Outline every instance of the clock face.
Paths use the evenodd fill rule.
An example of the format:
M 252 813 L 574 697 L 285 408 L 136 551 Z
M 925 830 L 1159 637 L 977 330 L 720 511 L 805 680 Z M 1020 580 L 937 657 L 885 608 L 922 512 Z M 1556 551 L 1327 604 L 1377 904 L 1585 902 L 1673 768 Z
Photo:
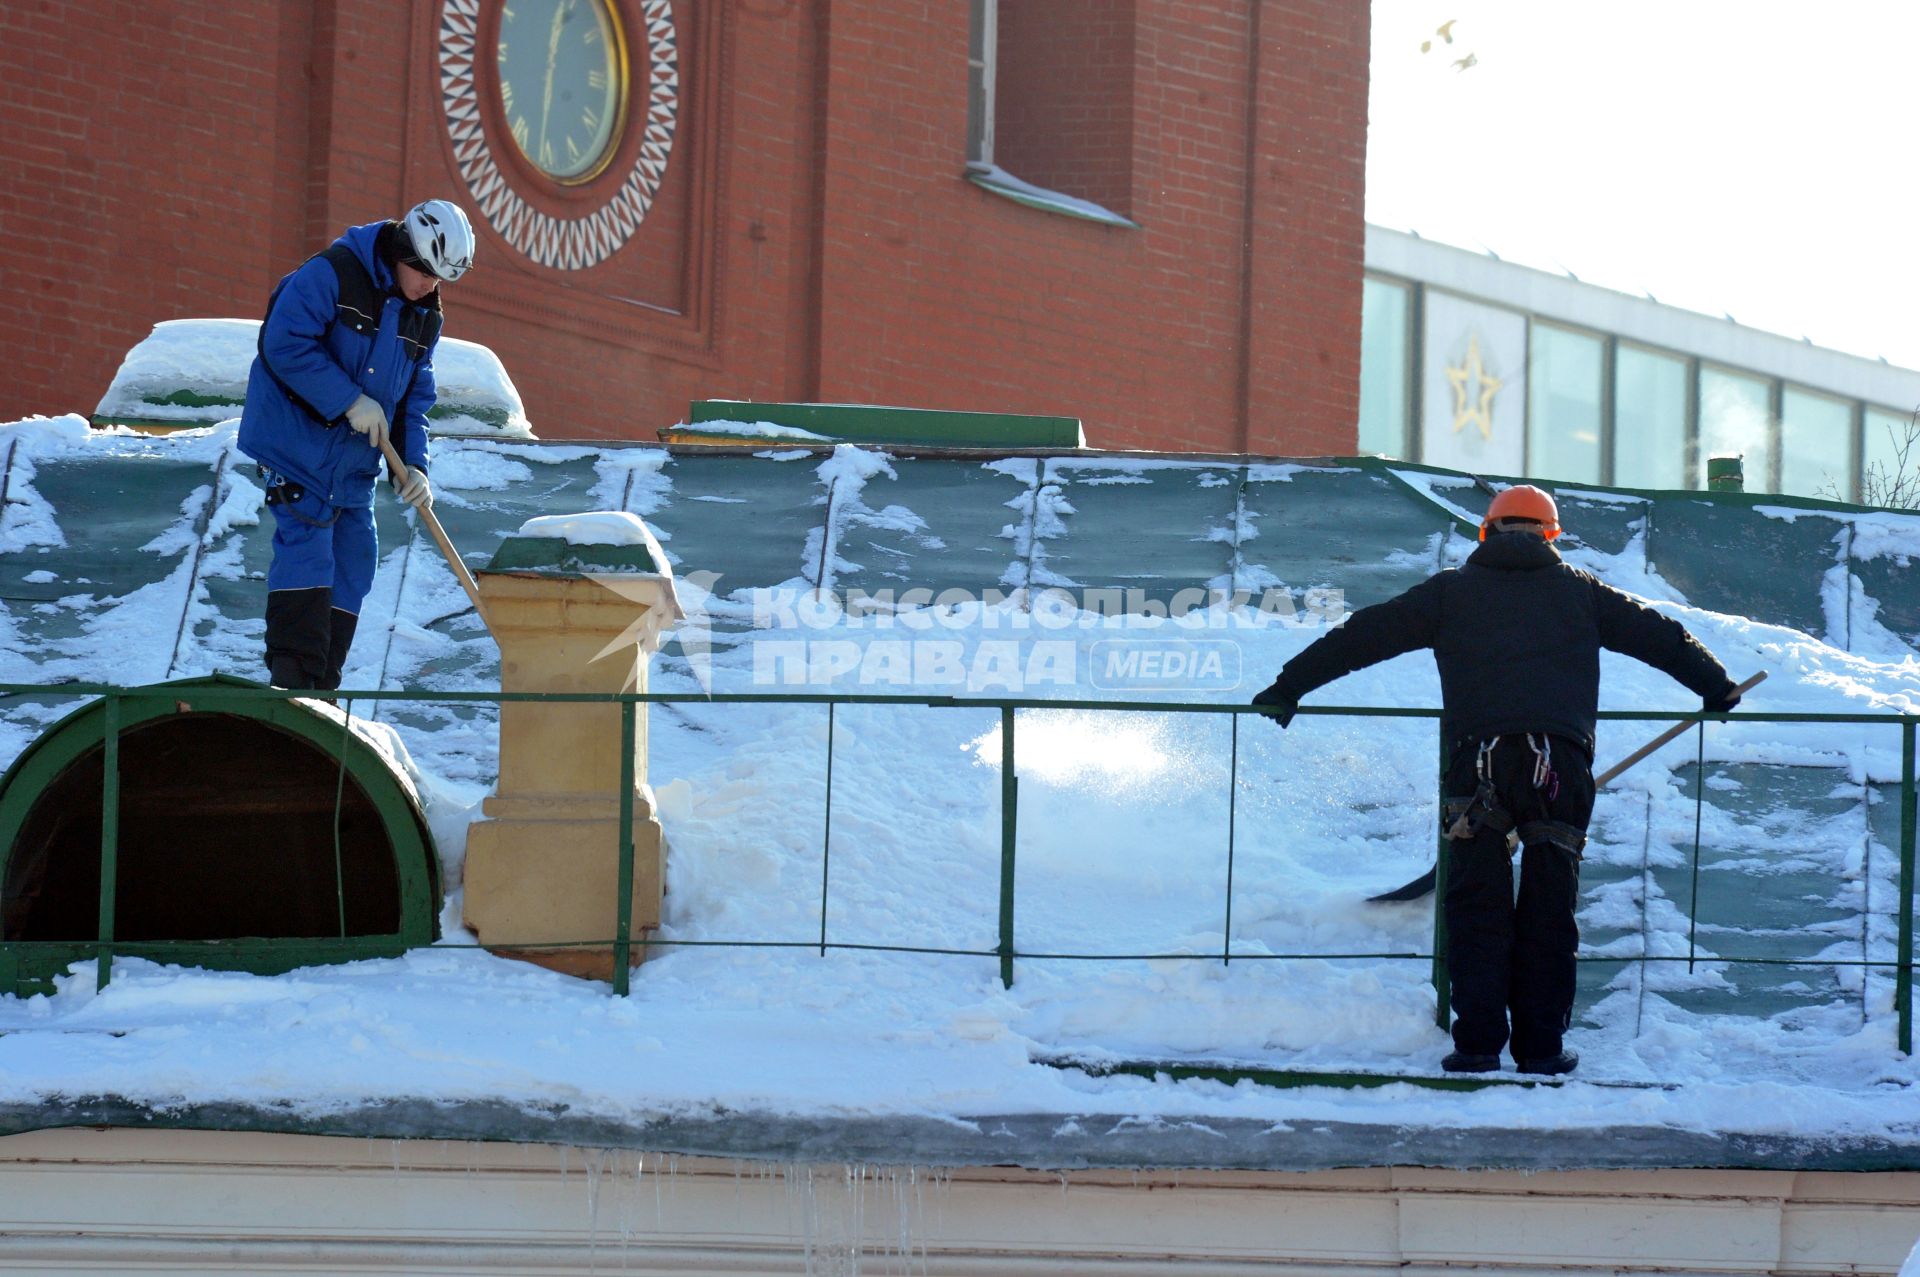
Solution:
M 545 175 L 566 185 L 591 180 L 605 168 L 617 147 L 626 98 L 627 65 L 624 37 L 609 0 L 507 0 L 500 12 L 497 64 L 500 102 L 512 139 L 526 159 Z

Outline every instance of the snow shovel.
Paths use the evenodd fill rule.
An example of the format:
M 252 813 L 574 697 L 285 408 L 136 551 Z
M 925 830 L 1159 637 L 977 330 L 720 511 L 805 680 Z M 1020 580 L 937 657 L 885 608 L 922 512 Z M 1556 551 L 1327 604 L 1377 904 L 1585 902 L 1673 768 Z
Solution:
M 1695 725 L 1690 720 L 1675 723 L 1655 738 L 1595 778 L 1596 791 Z M 1387 892 L 1368 897 L 1368 902 L 1402 902 L 1417 899 L 1430 893 L 1435 887 L 1437 865 L 1406 884 Z M 1763 670 L 1736 686 L 1734 692 L 1742 696 L 1768 676 Z
M 491 633 L 492 628 L 475 581 L 436 517 L 430 508 L 419 508 L 418 512 L 422 517 L 453 573 L 468 596 L 481 620 Z M 389 441 L 383 440 L 380 445 L 391 475 L 405 476 L 408 467 Z

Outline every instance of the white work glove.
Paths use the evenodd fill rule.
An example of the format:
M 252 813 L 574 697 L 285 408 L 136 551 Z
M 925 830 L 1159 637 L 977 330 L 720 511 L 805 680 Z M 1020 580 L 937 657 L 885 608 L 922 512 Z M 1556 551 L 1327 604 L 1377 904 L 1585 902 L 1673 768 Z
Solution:
M 426 473 L 417 467 L 407 466 L 404 477 L 395 476 L 393 482 L 399 498 L 418 510 L 430 510 L 434 502 Z
M 346 410 L 345 417 L 352 429 L 367 436 L 369 444 L 377 451 L 389 440 L 390 427 L 386 414 L 379 404 L 363 393 Z

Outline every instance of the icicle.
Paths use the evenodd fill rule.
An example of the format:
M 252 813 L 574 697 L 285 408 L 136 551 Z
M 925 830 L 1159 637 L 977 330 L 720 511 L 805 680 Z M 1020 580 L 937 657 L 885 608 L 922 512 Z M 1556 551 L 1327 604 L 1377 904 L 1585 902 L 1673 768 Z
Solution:
M 583 1151 L 587 1183 L 588 1221 L 591 1239 L 597 1226 L 597 1219 L 599 1206 L 600 1176 L 603 1166 L 603 1153 L 598 1151 L 590 1156 Z

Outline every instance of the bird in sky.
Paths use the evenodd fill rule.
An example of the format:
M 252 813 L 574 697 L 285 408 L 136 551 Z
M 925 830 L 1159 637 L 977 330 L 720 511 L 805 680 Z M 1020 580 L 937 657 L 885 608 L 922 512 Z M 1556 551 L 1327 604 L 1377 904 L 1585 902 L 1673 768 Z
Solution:
M 1445 43 L 1449 44 L 1453 43 L 1453 37 L 1450 30 L 1458 19 L 1449 19 L 1434 30 L 1434 34 L 1440 36 Z M 1428 38 L 1422 42 L 1420 47 L 1422 53 L 1430 52 L 1433 44 L 1432 38 Z

